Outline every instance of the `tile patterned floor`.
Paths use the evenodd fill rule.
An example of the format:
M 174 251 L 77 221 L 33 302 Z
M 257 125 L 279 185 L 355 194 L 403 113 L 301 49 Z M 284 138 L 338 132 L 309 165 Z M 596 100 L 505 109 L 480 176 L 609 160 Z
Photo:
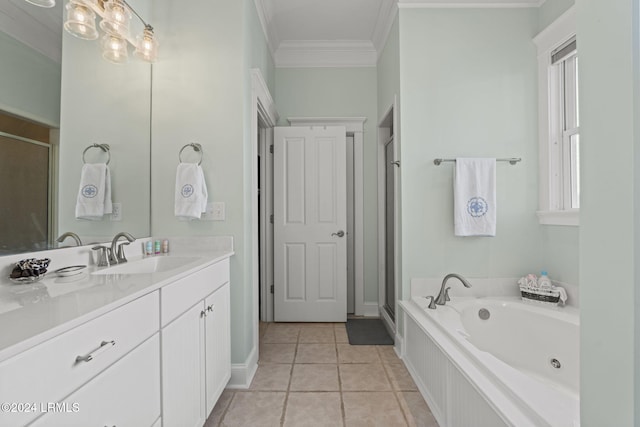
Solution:
M 279 426 L 293 427 L 322 426 L 332 427 L 339 426 L 385 427 L 400 426 L 439 427 L 419 392 L 406 368 L 390 346 L 349 346 L 345 325 L 341 323 L 260 323 L 260 359 L 257 371 L 249 390 L 225 390 L 204 427 Z

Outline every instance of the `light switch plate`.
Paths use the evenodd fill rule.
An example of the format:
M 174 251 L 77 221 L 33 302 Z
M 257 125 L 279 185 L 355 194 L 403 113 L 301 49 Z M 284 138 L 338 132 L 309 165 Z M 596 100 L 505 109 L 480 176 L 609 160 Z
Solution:
M 121 203 L 114 203 L 113 202 L 112 207 L 111 221 L 122 221 L 122 207 Z
M 206 204 L 206 211 L 202 214 L 201 219 L 208 221 L 225 221 L 225 202 L 211 202 Z

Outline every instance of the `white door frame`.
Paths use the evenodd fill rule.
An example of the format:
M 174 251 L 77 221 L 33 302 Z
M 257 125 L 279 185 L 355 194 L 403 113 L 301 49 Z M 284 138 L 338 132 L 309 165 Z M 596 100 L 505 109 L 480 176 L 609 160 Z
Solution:
M 252 251 L 251 255 L 253 299 L 252 312 L 253 338 L 255 357 L 255 361 L 258 361 L 259 337 L 259 295 L 260 289 L 259 267 L 258 222 L 260 218 L 258 206 L 258 170 L 257 163 L 259 146 L 258 141 L 259 124 L 258 115 L 265 126 L 269 129 L 275 126 L 279 116 L 267 85 L 259 69 L 251 69 L 251 107 L 250 118 L 251 164 L 251 207 Z M 262 295 L 270 295 L 268 281 L 264 280 L 262 284 Z M 263 240 L 263 244 L 268 245 L 268 232 Z M 266 268 L 262 268 L 262 273 L 266 276 Z M 263 266 L 267 266 L 267 260 L 263 260 Z M 272 136 L 272 130 L 265 133 Z M 266 251 L 272 254 L 272 250 Z
M 354 249 L 355 254 L 354 258 L 355 274 L 355 315 L 370 315 L 364 302 L 364 240 L 363 231 L 364 227 L 363 212 L 364 197 L 363 192 L 363 140 L 364 124 L 368 118 L 364 117 L 289 117 L 287 119 L 291 126 L 345 126 L 347 134 L 353 134 L 354 140 L 354 217 L 355 226 Z
M 385 157 L 385 146 L 389 139 L 393 128 L 394 156 L 395 161 L 400 161 L 400 143 L 397 96 L 394 96 L 394 101 L 383 114 L 378 124 L 378 235 L 379 297 L 379 313 L 388 330 L 395 336 L 395 342 L 399 343 L 396 325 L 399 317 L 398 304 L 402 297 L 401 288 L 402 284 L 401 265 L 401 213 L 400 209 L 401 191 L 399 167 L 395 168 L 395 198 L 394 202 L 395 232 L 394 246 L 395 256 L 395 305 L 394 310 L 396 318 L 395 323 L 390 317 L 384 308 L 385 300 L 385 241 L 386 230 L 385 217 L 385 191 L 386 185 L 385 176 L 386 172 Z

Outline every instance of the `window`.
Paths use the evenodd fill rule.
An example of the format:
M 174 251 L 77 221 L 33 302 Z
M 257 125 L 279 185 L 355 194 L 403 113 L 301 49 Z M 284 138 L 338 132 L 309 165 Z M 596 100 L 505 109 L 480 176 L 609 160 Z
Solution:
M 579 153 L 580 147 L 580 127 L 578 82 L 579 74 L 578 43 L 575 36 L 575 13 L 573 7 L 533 39 L 538 47 L 539 99 L 539 146 L 540 150 L 539 177 L 539 187 L 540 191 L 538 216 L 541 224 L 558 225 L 579 225 L 580 189 Z

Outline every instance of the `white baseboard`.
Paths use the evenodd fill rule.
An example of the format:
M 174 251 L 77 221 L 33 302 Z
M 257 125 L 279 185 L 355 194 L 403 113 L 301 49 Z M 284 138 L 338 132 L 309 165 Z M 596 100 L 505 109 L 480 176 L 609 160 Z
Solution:
M 380 317 L 379 307 L 377 302 L 365 302 L 363 306 L 364 310 L 363 316 L 366 317 Z
M 394 350 L 400 359 L 404 359 L 404 342 L 402 336 L 401 336 L 397 333 L 396 333 L 394 338 L 395 342 L 394 346 Z
M 256 372 L 258 365 L 258 357 L 257 348 L 254 348 L 244 363 L 236 364 L 232 364 L 231 369 L 231 378 L 226 388 L 231 389 L 248 389 Z

